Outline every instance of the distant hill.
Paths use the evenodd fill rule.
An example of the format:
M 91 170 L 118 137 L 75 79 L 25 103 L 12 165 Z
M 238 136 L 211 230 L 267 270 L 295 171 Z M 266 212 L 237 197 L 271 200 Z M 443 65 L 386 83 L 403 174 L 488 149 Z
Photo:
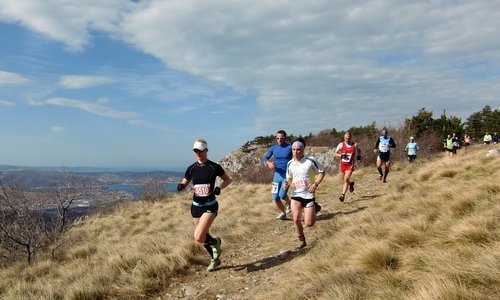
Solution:
M 27 167 L 4 165 L 0 165 L 0 182 L 7 184 L 16 184 L 27 188 L 42 187 L 47 187 L 57 182 L 61 182 L 68 175 L 83 180 L 93 185 L 116 184 L 124 183 L 135 184 L 141 184 L 146 180 L 152 178 L 167 182 L 173 182 L 184 176 L 183 172 L 167 171 L 118 171 L 106 168 L 90 168 L 86 167 L 70 168 L 42 167 Z

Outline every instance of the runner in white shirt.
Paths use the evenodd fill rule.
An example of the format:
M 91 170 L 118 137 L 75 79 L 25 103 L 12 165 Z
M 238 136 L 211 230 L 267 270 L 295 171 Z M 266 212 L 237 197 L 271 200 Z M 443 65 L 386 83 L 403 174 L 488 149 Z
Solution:
M 374 153 L 378 153 L 377 158 L 376 166 L 379 173 L 379 180 L 385 183 L 388 175 L 391 163 L 390 156 L 390 148 L 396 148 L 396 145 L 392 137 L 388 136 L 387 130 L 385 127 L 382 131 L 382 135 L 377 139 L 374 150 L 373 149 Z M 382 164 L 384 164 L 385 168 L 384 172 L 382 172 Z
M 320 211 L 321 207 L 315 201 L 315 192 L 325 175 L 324 168 L 312 157 L 304 157 L 305 142 L 302 138 L 292 142 L 292 151 L 293 159 L 288 162 L 285 185 L 286 190 L 292 185 L 294 189 L 291 194 L 291 205 L 294 225 L 300 242 L 298 250 L 307 246 L 302 223 L 302 212 L 304 212 L 304 224 L 310 228 L 316 223 L 316 214 Z M 317 178 L 314 177 L 317 173 Z

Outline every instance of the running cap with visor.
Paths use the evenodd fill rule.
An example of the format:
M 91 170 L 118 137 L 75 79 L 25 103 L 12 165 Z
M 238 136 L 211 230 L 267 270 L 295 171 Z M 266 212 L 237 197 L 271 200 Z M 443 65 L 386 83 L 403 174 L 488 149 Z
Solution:
M 203 150 L 207 149 L 207 145 L 206 141 L 202 140 L 197 140 L 194 142 L 193 149 L 193 150 L 198 149 L 196 150 L 205 151 Z

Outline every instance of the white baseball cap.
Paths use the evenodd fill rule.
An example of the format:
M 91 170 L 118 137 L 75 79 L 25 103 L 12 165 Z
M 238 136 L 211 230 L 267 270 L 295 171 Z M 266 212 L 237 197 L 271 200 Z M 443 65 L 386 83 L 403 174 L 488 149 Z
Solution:
M 205 151 L 203 150 L 207 149 L 207 143 L 199 140 L 194 141 L 193 150 L 198 149 L 196 150 Z

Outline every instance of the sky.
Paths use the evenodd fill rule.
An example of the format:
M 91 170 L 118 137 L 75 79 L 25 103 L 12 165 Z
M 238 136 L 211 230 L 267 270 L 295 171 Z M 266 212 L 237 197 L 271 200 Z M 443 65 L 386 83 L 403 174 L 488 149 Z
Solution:
M 438 118 L 443 112 L 464 119 L 488 105 L 498 109 L 500 101 L 500 0 L 453 1 L 448 0 L 412 1 L 331 1 L 280 0 L 276 1 L 110 0 L 0 0 L 0 164 L 31 166 L 103 167 L 183 170 L 196 159 L 191 149 L 195 139 L 204 138 L 208 141 L 209 159 L 218 161 L 237 148 L 259 136 L 268 136 L 281 128 L 294 135 L 314 133 L 331 128 L 343 130 L 376 122 L 377 126 L 398 125 L 424 107 Z

